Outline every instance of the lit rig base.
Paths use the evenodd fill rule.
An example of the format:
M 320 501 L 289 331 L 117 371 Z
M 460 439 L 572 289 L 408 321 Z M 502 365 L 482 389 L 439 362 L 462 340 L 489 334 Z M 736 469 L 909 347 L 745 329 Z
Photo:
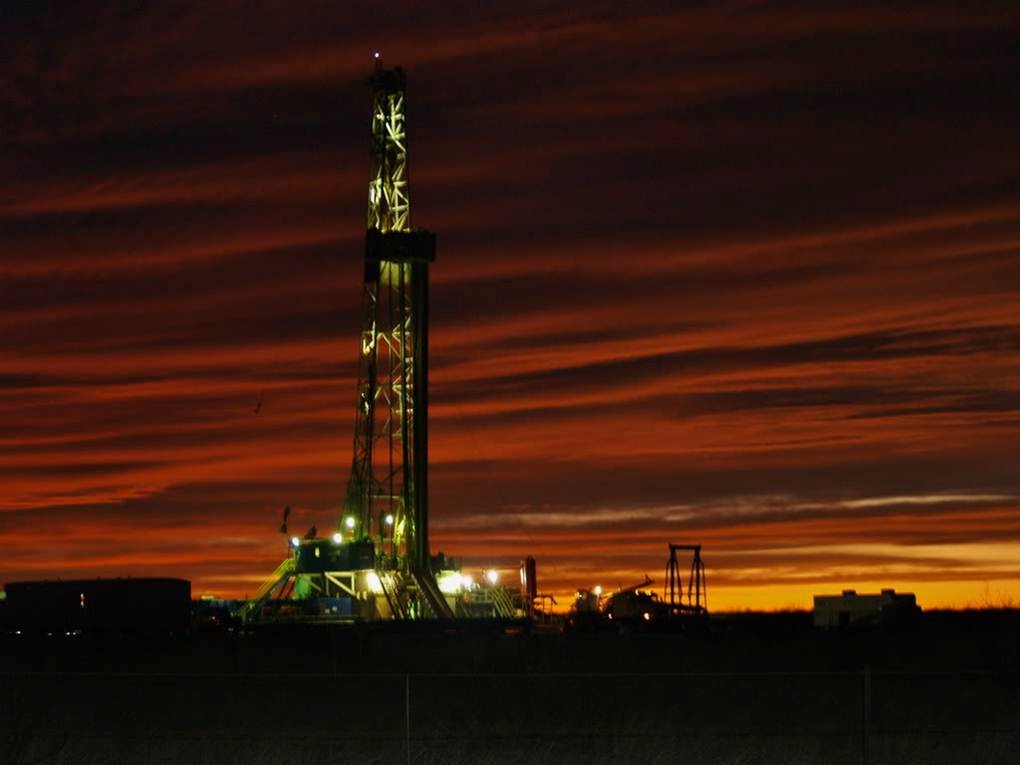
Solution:
M 346 541 L 334 539 L 292 539 L 291 553 L 251 600 L 245 602 L 235 614 L 246 623 L 269 622 L 312 622 L 345 623 L 452 618 L 521 619 L 528 613 L 521 595 L 498 586 L 494 579 L 478 583 L 455 568 L 450 560 L 441 555 L 433 557 L 430 572 L 416 572 L 405 567 L 406 561 L 377 552 L 372 540 Z

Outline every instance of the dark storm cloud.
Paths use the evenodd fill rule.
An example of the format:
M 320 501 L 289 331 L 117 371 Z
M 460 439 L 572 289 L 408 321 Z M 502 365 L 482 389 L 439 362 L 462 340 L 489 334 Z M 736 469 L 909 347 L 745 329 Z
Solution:
M 533 388 L 568 389 L 576 393 L 605 387 L 616 382 L 632 385 L 644 379 L 702 371 L 747 370 L 749 378 L 756 370 L 778 366 L 859 361 L 886 361 L 943 355 L 954 357 L 996 351 L 1015 353 L 1020 347 L 1020 332 L 1010 327 L 981 327 L 967 330 L 874 333 L 829 338 L 819 341 L 744 348 L 713 348 L 667 353 L 654 353 L 609 361 L 587 359 L 580 365 L 516 374 L 509 370 L 499 378 L 489 378 L 473 398 L 496 398 Z M 929 387 L 890 392 L 882 382 L 880 388 L 825 388 L 813 391 L 803 387 L 784 389 L 738 389 L 721 393 L 681 395 L 677 407 L 679 414 L 695 415 L 711 411 L 731 411 L 735 409 L 828 404 L 881 404 L 893 401 L 914 401 L 933 392 Z M 941 396 L 962 396 L 975 402 L 983 395 L 984 401 L 997 400 L 1000 410 L 1016 410 L 1015 393 L 1008 391 L 940 391 Z M 461 400 L 469 394 L 464 388 L 444 391 L 441 387 L 436 397 L 437 403 Z

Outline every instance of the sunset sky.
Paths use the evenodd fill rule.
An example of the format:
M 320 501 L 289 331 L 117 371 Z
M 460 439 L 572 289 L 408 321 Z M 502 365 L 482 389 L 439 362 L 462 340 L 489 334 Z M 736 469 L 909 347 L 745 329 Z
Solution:
M 957 3 L 823 3 L 275 2 L 17 3 L 0 11 L 0 365 L 0 580 L 165 574 L 191 579 L 195 593 L 251 594 L 285 554 L 279 515 L 290 504 L 292 529 L 336 524 L 351 462 L 367 184 L 371 51 L 407 71 L 412 224 L 437 232 L 439 252 L 432 270 L 431 536 L 433 549 L 459 558 L 468 572 L 495 565 L 512 578 L 523 556 L 537 557 L 540 589 L 567 603 L 576 587 L 632 585 L 647 573 L 661 592 L 668 543 L 702 543 L 712 609 L 810 607 L 811 594 L 887 587 L 916 592 L 921 607 L 1020 604 L 1020 8 L 1011 0 L 959 9 Z

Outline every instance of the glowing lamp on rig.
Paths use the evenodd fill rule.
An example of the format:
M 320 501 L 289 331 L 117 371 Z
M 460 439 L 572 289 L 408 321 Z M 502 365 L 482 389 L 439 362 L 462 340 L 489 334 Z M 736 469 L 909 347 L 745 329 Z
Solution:
M 332 536 L 332 540 L 334 544 L 341 544 L 343 538 L 341 532 L 337 530 Z
M 291 537 L 290 542 L 292 547 L 296 548 L 300 546 L 300 541 L 299 537 L 295 536 Z
M 350 530 L 354 530 L 356 524 L 355 517 L 351 516 L 346 517 L 344 522 L 346 527 Z
M 459 593 L 463 585 L 463 577 L 457 572 L 449 571 L 451 572 L 441 572 L 437 577 L 437 583 L 441 593 L 453 595 Z
M 384 589 L 380 578 L 375 571 L 368 571 L 366 578 L 366 582 L 371 592 L 377 595 L 384 594 Z
M 499 572 L 494 569 L 490 569 L 485 572 L 485 577 L 490 586 L 495 586 L 499 579 Z

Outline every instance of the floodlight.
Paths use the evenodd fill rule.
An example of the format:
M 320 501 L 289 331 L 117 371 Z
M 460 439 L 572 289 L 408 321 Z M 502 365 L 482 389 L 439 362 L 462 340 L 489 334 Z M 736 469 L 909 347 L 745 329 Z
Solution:
M 368 571 L 366 578 L 366 582 L 370 590 L 374 594 L 384 594 L 383 586 L 379 576 L 375 571 Z
M 445 594 L 457 594 L 460 590 L 463 584 L 462 576 L 456 572 L 441 572 L 437 578 L 438 588 Z

